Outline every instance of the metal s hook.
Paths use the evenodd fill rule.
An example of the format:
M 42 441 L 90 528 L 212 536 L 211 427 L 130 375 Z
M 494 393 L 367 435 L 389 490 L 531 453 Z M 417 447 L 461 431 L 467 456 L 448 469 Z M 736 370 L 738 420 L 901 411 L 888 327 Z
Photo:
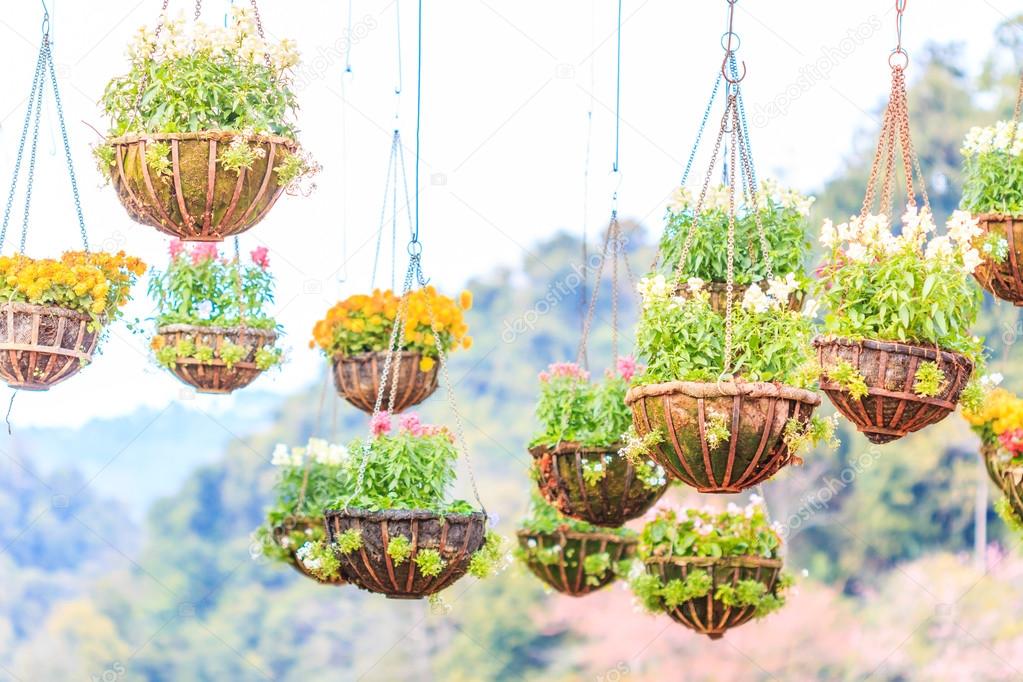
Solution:
M 738 40 L 738 35 L 733 31 L 734 23 L 734 16 L 735 6 L 738 0 L 725 0 L 728 4 L 728 28 L 723 37 L 727 37 L 727 43 L 724 47 L 726 53 L 722 61 L 721 72 L 723 77 L 727 83 L 733 86 L 738 85 L 746 76 L 746 66 L 744 61 L 740 62 L 742 69 L 741 75 L 735 77 L 730 73 L 729 66 L 729 60 L 738 48 L 741 40 L 733 47 L 733 39 Z
M 897 45 L 892 51 L 889 57 L 889 64 L 891 68 L 903 70 L 907 68 L 910 60 L 909 54 L 904 48 L 902 43 L 904 14 L 908 0 L 895 0 L 896 22 Z M 902 59 L 900 64 L 898 58 Z
M 44 36 L 48 36 L 50 29 L 50 15 L 49 10 L 46 4 L 45 0 L 40 0 L 44 12 L 41 29 Z

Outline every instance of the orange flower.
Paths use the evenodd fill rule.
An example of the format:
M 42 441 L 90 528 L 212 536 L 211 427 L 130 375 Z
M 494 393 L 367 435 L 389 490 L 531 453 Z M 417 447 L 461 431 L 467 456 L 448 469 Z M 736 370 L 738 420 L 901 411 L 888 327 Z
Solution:
M 435 365 L 435 359 L 425 356 L 420 359 L 419 366 L 420 371 L 424 372 L 429 372 Z
M 466 311 L 471 309 L 473 301 L 473 296 L 471 292 L 467 290 L 463 290 L 459 297 L 459 305 L 461 309 Z

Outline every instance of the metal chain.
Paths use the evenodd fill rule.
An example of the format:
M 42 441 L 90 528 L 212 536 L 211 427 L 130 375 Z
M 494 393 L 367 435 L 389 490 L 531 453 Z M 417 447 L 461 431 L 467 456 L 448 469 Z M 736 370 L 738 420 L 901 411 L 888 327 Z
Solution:
M 37 91 L 41 91 L 41 85 L 44 60 L 44 52 L 40 50 L 38 57 L 34 76 L 26 110 L 22 131 L 19 141 L 14 171 L 5 207 L 2 226 L 0 230 L 0 250 L 5 242 L 12 207 L 24 153 L 24 149 L 32 117 L 35 99 L 37 98 Z
M 376 285 L 376 280 L 381 246 L 383 239 L 383 231 L 386 220 L 386 215 L 388 203 L 388 199 L 392 192 L 392 178 L 395 174 L 394 164 L 396 157 L 396 147 L 399 143 L 399 131 L 395 128 L 392 138 L 392 142 L 388 164 L 383 203 L 381 208 L 379 224 L 372 268 L 370 290 L 374 289 Z M 395 275 L 392 265 L 392 291 L 393 289 L 393 279 Z M 393 193 L 396 194 L 397 187 L 393 187 Z
M 616 216 L 613 216 L 612 223 L 613 234 L 611 238 L 612 254 L 611 292 L 612 312 L 612 326 L 611 330 L 612 354 L 611 367 L 614 368 L 619 356 L 618 331 L 618 303 L 619 299 L 618 282 L 618 264 L 621 247 L 622 249 L 619 224 Z
M 256 0 L 250 0 L 250 4 L 253 10 L 257 28 L 257 32 L 261 40 L 265 41 L 266 38 L 259 8 Z M 264 52 L 264 61 L 267 68 L 272 70 L 271 60 L 269 52 Z
M 142 79 L 141 77 L 132 109 L 129 125 L 135 123 L 141 115 L 140 109 L 145 90 L 148 85 L 150 69 L 143 69 Z M 163 0 L 158 22 L 154 31 L 152 49 L 146 61 L 154 60 L 157 51 L 159 38 L 163 30 L 167 17 L 167 12 L 169 4 L 169 0 Z
M 713 174 L 713 170 L 721 150 L 724 134 L 728 126 L 728 118 L 733 100 L 730 97 L 726 104 L 726 111 L 722 117 L 721 122 L 706 175 L 693 212 L 693 218 L 686 236 L 676 269 L 676 287 L 680 284 L 685 274 L 685 265 L 696 233 L 698 229 L 703 207 Z
M 729 110 L 733 112 L 733 123 L 730 133 L 730 146 L 729 153 L 730 157 L 729 176 L 729 208 L 727 238 L 726 302 L 725 319 L 725 343 L 723 372 L 728 372 L 731 366 L 733 337 L 733 312 L 736 220 L 735 191 L 736 156 L 739 136 L 734 94 L 730 95 Z
M 55 100 L 55 104 L 72 190 L 75 208 L 84 250 L 89 252 L 90 248 L 81 203 L 80 194 L 71 153 L 68 134 L 52 54 L 52 48 L 47 36 L 44 36 L 44 42 L 46 47 L 49 72 Z
M 40 128 L 43 88 L 42 82 L 36 93 L 36 98 L 29 161 L 26 176 L 26 184 L 22 228 L 19 249 L 19 253 L 24 253 L 27 239 L 31 200 L 32 198 Z M 44 66 L 49 57 L 44 38 L 42 50 L 44 57 Z
M 582 359 L 586 354 L 587 344 L 596 308 L 604 267 L 607 260 L 610 242 L 614 226 L 617 222 L 617 216 L 613 211 L 608 229 L 606 232 L 600 258 L 594 280 L 594 287 L 584 321 L 580 341 L 577 352 L 576 364 L 582 365 Z
M 442 345 L 437 325 L 432 299 L 427 296 L 427 307 L 431 328 L 438 353 L 442 378 L 446 391 L 446 396 L 449 408 L 454 418 L 457 442 L 466 464 L 472 490 L 474 497 L 482 512 L 486 515 L 486 510 L 480 496 L 476 479 L 464 432 L 464 428 L 461 416 L 456 404 L 453 385 L 450 378 L 446 352 Z
M 714 84 L 710 98 L 700 122 L 694 144 L 690 152 L 681 180 L 681 185 L 683 188 L 686 184 L 698 151 L 700 143 L 715 102 L 722 78 L 722 74 L 718 71 Z
M 201 14 L 202 0 L 196 0 L 194 10 L 194 20 L 199 21 Z
M 1013 120 L 1019 124 L 1021 117 L 1023 114 L 1023 72 L 1021 74 L 1015 106 Z
M 750 198 L 754 220 L 757 229 L 762 258 L 764 262 L 767 280 L 772 280 L 775 276 L 770 250 L 770 246 L 759 208 L 760 190 L 756 184 L 753 165 L 748 146 L 747 132 L 738 107 L 735 107 L 733 115 L 733 125 L 737 127 L 742 125 L 738 138 L 739 154 L 742 167 L 742 177 L 745 181 L 745 190 Z

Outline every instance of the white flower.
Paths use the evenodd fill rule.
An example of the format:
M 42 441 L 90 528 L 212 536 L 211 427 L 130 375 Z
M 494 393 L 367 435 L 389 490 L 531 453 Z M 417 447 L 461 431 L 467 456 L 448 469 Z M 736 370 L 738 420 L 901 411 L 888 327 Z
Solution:
M 687 281 L 687 287 L 690 293 L 695 294 L 702 290 L 705 284 L 704 280 L 698 277 L 690 277 Z
M 750 504 L 755 505 L 759 505 L 763 503 L 763 497 L 755 493 L 750 495 L 749 500 Z
M 858 216 L 851 218 L 849 222 L 839 224 L 836 228 L 839 241 L 844 242 L 849 242 L 854 241 L 857 239 L 861 222 Z
M 740 509 L 737 504 L 733 502 L 729 502 L 726 509 L 729 514 L 740 514 Z
M 931 239 L 927 246 L 924 257 L 928 260 L 932 260 L 945 262 L 952 258 L 953 248 L 950 238 L 946 235 L 941 235 Z
M 846 250 L 846 255 L 851 261 L 858 262 L 866 262 L 869 258 L 869 254 L 866 247 L 860 243 L 851 243 Z
M 654 276 L 642 278 L 638 284 L 637 288 L 643 299 L 645 305 L 658 299 L 663 299 L 668 297 L 668 286 L 665 278 L 663 274 L 658 274 Z
M 986 388 L 991 388 L 1000 385 L 1005 377 L 1000 373 L 991 373 L 981 377 L 980 382 Z
M 757 313 L 765 313 L 771 306 L 771 301 L 761 288 L 758 283 L 754 283 L 746 290 L 741 304 L 743 309 L 748 310 L 752 310 Z
M 780 306 L 786 303 L 791 293 L 799 288 L 799 284 L 794 273 L 788 273 L 784 279 L 778 278 L 769 281 L 767 294 L 770 298 L 774 299 L 774 303 Z
M 820 304 L 819 300 L 813 298 L 809 298 L 805 301 L 802 313 L 804 317 L 811 319 L 815 318 L 819 310 Z
M 288 446 L 282 443 L 278 443 L 272 453 L 271 464 L 275 466 L 289 466 L 291 463 L 291 458 Z
M 984 232 L 979 226 L 979 220 L 973 217 L 969 212 L 961 210 L 955 210 L 946 223 L 949 237 L 957 243 L 961 249 L 968 248 L 976 238 Z
M 692 202 L 692 196 L 690 191 L 684 186 L 680 186 L 673 191 L 669 200 L 668 207 L 673 213 L 681 213 L 691 206 Z
M 961 256 L 963 263 L 963 271 L 967 274 L 972 274 L 983 261 L 983 259 L 977 249 L 973 248 L 969 248 L 962 252 Z
M 833 248 L 836 243 L 838 235 L 833 222 L 831 219 L 825 219 L 822 225 L 819 238 L 819 241 L 821 245 L 829 249 Z
M 706 536 L 713 532 L 713 527 L 709 525 L 701 526 L 697 529 L 697 533 L 702 536 Z
M 210 300 L 205 300 L 196 305 L 196 313 L 200 319 L 207 320 L 211 317 L 213 310 L 213 304 Z

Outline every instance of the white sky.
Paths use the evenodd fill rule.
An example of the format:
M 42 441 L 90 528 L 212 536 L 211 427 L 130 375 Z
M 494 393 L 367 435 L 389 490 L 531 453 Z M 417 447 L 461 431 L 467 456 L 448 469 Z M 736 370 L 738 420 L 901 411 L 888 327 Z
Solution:
M 436 0 L 425 2 L 421 220 L 426 274 L 452 292 L 474 275 L 519 262 L 525 250 L 559 229 L 581 230 L 585 207 L 592 236 L 606 224 L 612 190 L 619 186 L 620 213 L 657 227 L 665 197 L 678 180 L 723 53 L 718 42 L 724 27 L 726 1 L 625 0 L 622 69 L 621 177 L 612 177 L 615 1 Z M 367 288 L 394 118 L 396 58 L 395 1 L 353 0 L 352 77 L 342 82 L 348 4 L 342 0 L 264 0 L 260 4 L 269 34 L 297 39 L 305 60 L 300 92 L 302 141 L 324 166 L 314 196 L 283 198 L 264 222 L 242 237 L 243 250 L 266 244 L 278 279 L 279 319 L 289 331 L 291 362 L 254 386 L 287 393 L 314 380 L 322 368 L 319 355 L 305 347 L 311 325 L 338 296 Z M 805 190 L 816 189 L 839 168 L 855 131 L 876 125 L 871 114 L 889 88 L 887 54 L 894 44 L 894 1 L 740 0 L 735 18 L 749 75 L 743 84 L 759 171 Z M 55 55 L 89 231 L 94 245 L 124 249 L 162 266 L 166 239 L 128 219 L 110 187 L 102 187 L 88 150 L 98 138 L 83 122 L 105 129 L 96 103 L 108 78 L 126 70 L 125 46 L 138 25 L 155 22 L 159 0 L 50 0 Z M 15 424 L 75 424 L 95 416 L 121 414 L 144 404 L 159 406 L 184 396 L 179 383 L 148 361 L 144 338 L 130 335 L 120 324 L 91 368 L 48 393 L 19 395 L 14 412 Z M 0 10 L 0 187 L 6 192 L 39 41 L 41 6 L 34 0 L 1 0 Z M 975 72 L 991 45 L 993 28 L 1015 9 L 1008 0 L 913 0 L 906 13 L 904 40 L 912 55 L 927 41 L 961 41 Z M 49 255 L 79 245 L 52 102 L 46 101 L 29 252 Z M 401 1 L 404 83 L 400 118 L 411 171 L 415 110 L 415 1 Z M 593 109 L 588 204 L 584 200 L 588 110 Z M 206 0 L 205 19 L 221 23 L 228 1 Z M 141 285 L 127 316 L 146 317 L 150 306 Z M 826 54 L 827 75 L 799 83 L 800 75 Z M 198 397 L 193 404 L 224 410 L 232 399 Z M 780 96 L 789 100 L 782 115 L 764 113 Z M 170 8 L 191 14 L 191 2 L 172 0 Z M 20 231 L 20 201 L 17 197 L 11 230 Z M 343 241 L 347 233 L 349 262 L 343 263 Z

